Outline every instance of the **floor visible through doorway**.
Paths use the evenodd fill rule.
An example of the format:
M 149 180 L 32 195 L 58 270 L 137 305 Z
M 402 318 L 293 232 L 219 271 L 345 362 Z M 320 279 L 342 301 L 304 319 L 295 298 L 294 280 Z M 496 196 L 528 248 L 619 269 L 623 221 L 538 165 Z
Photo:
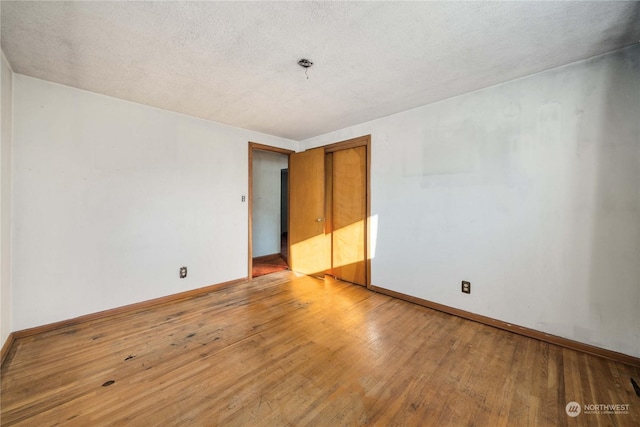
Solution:
M 287 270 L 288 266 L 281 254 L 274 254 L 253 259 L 252 277 L 256 277 L 265 275 L 280 271 Z

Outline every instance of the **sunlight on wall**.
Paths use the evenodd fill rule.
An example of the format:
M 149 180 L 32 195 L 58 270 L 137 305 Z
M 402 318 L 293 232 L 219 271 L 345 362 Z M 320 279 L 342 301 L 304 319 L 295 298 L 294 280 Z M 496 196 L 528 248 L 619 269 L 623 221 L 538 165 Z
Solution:
M 377 244 L 378 230 L 378 214 L 369 217 L 369 239 L 370 237 L 369 246 L 369 253 L 370 259 L 374 259 L 375 257 Z

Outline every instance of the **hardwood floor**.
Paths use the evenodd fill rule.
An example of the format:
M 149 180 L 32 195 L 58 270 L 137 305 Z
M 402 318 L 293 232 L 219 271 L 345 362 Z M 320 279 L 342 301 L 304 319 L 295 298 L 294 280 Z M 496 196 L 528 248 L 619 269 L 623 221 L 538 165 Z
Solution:
M 260 425 L 340 425 L 563 426 L 640 426 L 640 399 L 635 393 L 629 378 L 640 381 L 640 369 L 563 348 L 455 317 L 338 281 L 299 277 L 288 271 L 275 274 L 182 301 L 17 339 L 2 366 L 1 422 L 2 426 L 103 425 L 163 426 Z M 564 411 L 570 401 L 586 404 L 629 404 L 628 414 L 581 414 L 572 419 Z
M 258 257 L 252 259 L 252 277 L 255 278 L 268 274 L 271 274 L 275 272 L 286 270 L 288 269 L 288 265 L 281 254 L 272 254 L 274 255 L 269 255 Z

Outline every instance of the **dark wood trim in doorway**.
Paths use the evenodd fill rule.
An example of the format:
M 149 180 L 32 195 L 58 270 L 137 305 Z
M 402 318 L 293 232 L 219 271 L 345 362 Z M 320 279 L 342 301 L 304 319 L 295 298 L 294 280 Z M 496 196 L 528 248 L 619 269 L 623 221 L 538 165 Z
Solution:
M 296 152 L 295 151 L 287 149 L 262 144 L 249 141 L 248 146 L 248 206 L 248 271 L 247 275 L 250 281 L 252 279 L 253 261 L 252 234 L 252 229 L 253 219 L 252 215 L 253 197 L 253 151 L 258 150 L 284 154 L 288 156 Z

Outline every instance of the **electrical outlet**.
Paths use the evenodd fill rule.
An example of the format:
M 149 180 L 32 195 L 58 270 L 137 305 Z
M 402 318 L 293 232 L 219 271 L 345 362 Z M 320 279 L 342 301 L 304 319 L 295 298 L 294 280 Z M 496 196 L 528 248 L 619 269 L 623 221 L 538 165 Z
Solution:
M 180 268 L 179 277 L 182 278 L 186 278 L 187 276 L 187 267 L 185 266 Z
M 470 294 L 471 292 L 471 283 L 467 281 L 462 281 L 461 290 L 464 293 Z
M 241 197 L 241 202 L 245 202 L 246 201 L 246 197 L 247 196 L 243 195 Z

